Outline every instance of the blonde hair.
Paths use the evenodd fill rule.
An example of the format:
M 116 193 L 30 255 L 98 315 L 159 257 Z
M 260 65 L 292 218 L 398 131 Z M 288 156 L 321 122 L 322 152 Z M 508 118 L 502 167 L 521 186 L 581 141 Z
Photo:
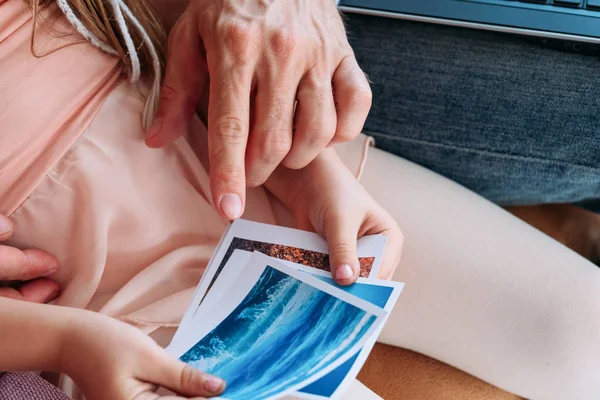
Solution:
M 161 73 L 164 63 L 166 40 L 166 33 L 161 23 L 158 19 L 148 0 L 57 0 L 57 4 L 68 20 L 83 37 L 101 50 L 119 57 L 129 74 L 131 81 L 137 81 L 142 73 L 152 78 L 152 86 L 146 100 L 143 119 L 144 127 L 148 128 L 155 113 L 160 90 Z M 40 11 L 50 5 L 52 0 L 27 0 L 30 4 L 34 18 L 31 49 L 35 56 L 35 28 L 41 21 Z

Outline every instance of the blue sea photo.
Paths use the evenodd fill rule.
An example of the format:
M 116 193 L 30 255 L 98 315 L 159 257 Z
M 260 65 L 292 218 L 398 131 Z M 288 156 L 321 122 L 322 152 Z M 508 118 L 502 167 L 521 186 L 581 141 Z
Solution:
M 227 380 L 227 389 L 221 397 L 234 400 L 263 399 L 277 397 L 301 384 L 313 381 L 326 370 L 331 370 L 348 358 L 376 320 L 375 316 L 343 300 L 270 266 L 266 267 L 248 294 L 226 318 L 182 356 L 181 360 L 197 368 Z
M 340 386 L 347 379 L 355 379 L 358 370 L 353 376 L 349 376 L 363 349 L 361 349 L 347 361 L 314 382 L 298 390 L 301 393 L 328 398 L 332 396 Z M 350 286 L 338 286 L 331 277 L 323 276 L 314 274 L 313 276 L 348 293 L 352 294 L 381 308 L 385 308 L 392 297 L 395 287 L 386 285 L 380 285 L 372 283 L 363 283 L 357 282 Z M 371 348 L 366 349 L 369 353 Z

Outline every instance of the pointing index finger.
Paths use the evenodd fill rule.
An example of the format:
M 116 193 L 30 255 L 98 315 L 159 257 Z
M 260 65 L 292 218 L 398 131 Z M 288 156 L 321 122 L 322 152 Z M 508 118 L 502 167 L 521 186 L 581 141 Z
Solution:
M 246 182 L 245 177 L 245 156 L 249 130 L 250 96 L 252 77 L 252 70 L 244 66 L 226 65 L 222 63 L 209 71 L 211 75 L 208 124 L 208 132 L 211 190 L 216 205 L 222 216 L 231 220 L 238 218 L 242 215 L 244 207 Z

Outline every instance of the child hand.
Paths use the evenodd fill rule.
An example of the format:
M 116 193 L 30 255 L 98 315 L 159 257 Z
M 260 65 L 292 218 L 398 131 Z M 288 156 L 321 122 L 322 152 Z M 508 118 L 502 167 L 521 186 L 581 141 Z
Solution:
M 288 206 L 294 216 L 297 228 L 307 230 L 313 230 L 326 237 L 329 247 L 331 273 L 338 284 L 347 285 L 355 282 L 360 271 L 357 254 L 357 238 L 367 235 L 376 234 L 384 234 L 388 239 L 378 278 L 390 279 L 400 259 L 403 239 L 402 233 L 396 222 L 367 192 L 340 160 L 334 150 L 327 149 L 307 167 L 297 171 L 280 168 L 267 185 L 268 189 Z
M 135 328 L 106 316 L 81 310 L 81 318 L 74 319 L 67 330 L 63 344 L 60 370 L 70 376 L 80 388 L 87 400 L 155 400 L 162 397 L 154 393 L 157 387 L 164 387 L 184 397 L 167 397 L 172 400 L 183 398 L 210 397 L 221 394 L 225 386 L 222 380 L 197 370 L 171 356 L 151 339 Z

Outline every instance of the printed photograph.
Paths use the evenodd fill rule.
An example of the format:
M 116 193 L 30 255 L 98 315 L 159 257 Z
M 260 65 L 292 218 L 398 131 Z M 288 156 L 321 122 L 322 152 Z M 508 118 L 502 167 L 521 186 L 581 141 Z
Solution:
M 367 348 L 363 348 L 348 360 L 338 367 L 312 383 L 298 390 L 299 394 L 306 394 L 326 398 L 334 396 L 339 389 L 350 380 L 354 380 L 359 370 L 371 349 L 371 347 Z M 392 293 L 396 290 L 393 286 L 385 286 L 374 284 L 357 282 L 353 285 L 343 287 L 336 284 L 332 278 L 325 277 L 318 275 L 312 275 L 316 278 L 339 288 L 370 303 L 383 309 L 386 308 L 392 297 Z
M 303 249 L 291 246 L 256 241 L 235 237 L 232 241 L 222 261 L 220 266 L 224 265 L 232 254 L 234 250 L 238 249 L 251 252 L 258 251 L 268 256 L 327 271 L 330 271 L 328 255 L 320 252 Z M 364 257 L 359 259 L 360 267 L 360 277 L 367 278 L 372 268 L 375 258 L 373 257 Z
M 268 256 L 279 259 L 284 260 L 330 272 L 329 261 L 329 255 L 311 250 L 301 249 L 296 247 L 257 241 L 235 237 L 232 239 L 231 243 L 219 265 L 216 272 L 207 289 L 206 294 L 210 290 L 224 267 L 235 250 L 244 250 L 250 252 L 258 251 Z M 359 277 L 368 278 L 376 257 L 359 257 L 360 271 Z
M 227 388 L 222 397 L 229 399 L 268 399 L 298 389 L 341 364 L 350 356 L 350 352 L 360 343 L 376 320 L 375 316 L 349 303 L 274 268 L 267 266 L 249 292 L 234 310 L 209 333 L 179 358 L 196 368 L 223 378 L 227 381 Z

